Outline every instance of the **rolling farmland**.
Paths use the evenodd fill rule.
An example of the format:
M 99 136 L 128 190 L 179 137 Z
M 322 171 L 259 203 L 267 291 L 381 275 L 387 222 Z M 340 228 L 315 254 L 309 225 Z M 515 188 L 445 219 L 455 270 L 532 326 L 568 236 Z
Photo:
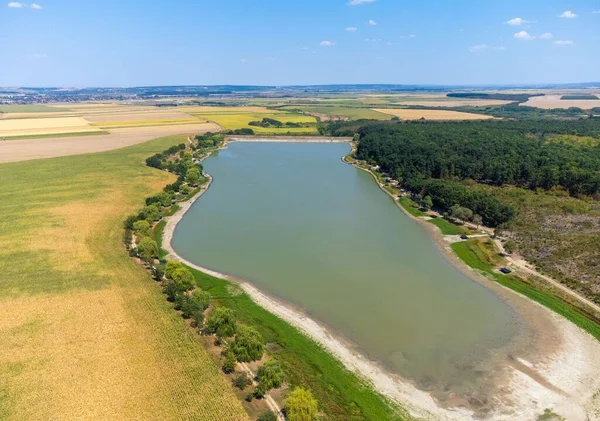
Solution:
M 142 204 L 143 198 L 175 178 L 171 175 L 148 168 L 141 163 L 147 156 L 184 140 L 182 136 L 174 136 L 115 151 L 90 155 L 0 165 L 0 177 L 4 182 L 0 197 L 0 229 L 3 234 L 0 240 L 0 331 L 3 339 L 0 343 L 0 420 L 55 419 L 58 413 L 62 419 L 147 419 L 246 420 L 247 415 L 217 366 L 181 318 L 173 311 L 147 273 L 127 257 L 122 248 L 122 220 Z

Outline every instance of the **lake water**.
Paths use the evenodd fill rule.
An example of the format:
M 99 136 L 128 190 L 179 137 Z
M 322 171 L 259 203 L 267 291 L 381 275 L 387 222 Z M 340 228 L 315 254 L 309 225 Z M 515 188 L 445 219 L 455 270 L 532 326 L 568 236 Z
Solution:
M 520 325 L 512 308 L 490 291 L 467 277 L 444 259 L 424 229 L 401 212 L 368 174 L 342 162 L 340 158 L 351 150 L 348 144 L 284 143 L 234 143 L 203 162 L 205 170 L 215 178 L 211 187 L 192 207 L 176 228 L 172 244 L 179 255 L 199 265 L 246 279 L 264 291 L 294 304 L 356 345 L 369 357 L 380 362 L 389 370 L 415 382 L 419 387 L 433 391 L 441 398 L 455 395 L 485 397 L 484 385 L 494 371 L 494 352 L 515 337 Z

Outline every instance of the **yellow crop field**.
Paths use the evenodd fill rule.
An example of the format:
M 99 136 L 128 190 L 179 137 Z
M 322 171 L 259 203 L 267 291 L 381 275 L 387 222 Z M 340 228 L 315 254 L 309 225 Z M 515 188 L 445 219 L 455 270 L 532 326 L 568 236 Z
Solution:
M 132 120 L 126 120 L 104 121 L 89 123 L 93 126 L 106 129 L 117 128 L 140 127 L 154 126 L 173 125 L 198 124 L 204 121 L 194 117 L 187 117 L 189 118 L 161 119 L 150 119 L 142 120 L 138 119 Z
M 562 94 L 556 94 L 554 95 L 547 95 L 530 97 L 528 101 L 519 105 L 548 109 L 561 108 L 566 109 L 571 107 L 575 107 L 583 109 L 589 109 L 597 107 L 600 107 L 600 100 L 561 100 Z
M 147 167 L 142 163 L 146 157 L 186 140 L 184 136 L 172 136 L 109 152 L 0 165 L 0 338 L 0 420 L 204 420 L 244 421 L 249 419 L 232 387 L 194 333 L 166 300 L 149 274 L 126 255 L 122 244 L 123 220 L 142 206 L 144 198 L 176 179 L 173 175 Z
M 183 112 L 195 114 L 202 114 L 207 113 L 212 114 L 216 113 L 221 114 L 231 113 L 235 114 L 246 113 L 272 113 L 272 111 L 264 107 L 256 106 L 224 107 L 202 106 L 185 106 L 183 107 L 178 107 L 178 110 Z
M 410 120 L 417 120 L 423 118 L 429 120 L 466 120 L 489 119 L 494 118 L 491 116 L 462 112 L 441 110 L 399 109 L 375 109 L 375 111 L 398 117 L 401 119 Z
M 0 119 L 0 137 L 5 137 L 62 133 L 73 133 L 98 131 L 98 129 L 89 125 L 87 121 L 80 117 L 59 117 L 55 118 L 41 118 L 19 119 Z
M 188 112 L 191 114 L 219 124 L 225 130 L 232 130 L 244 128 L 251 128 L 256 133 L 261 134 L 284 134 L 288 133 L 297 134 L 309 134 L 317 132 L 316 125 L 316 120 L 314 117 L 305 115 L 271 111 L 267 112 L 262 111 L 258 112 L 248 112 L 246 107 L 242 108 L 245 112 L 239 112 L 241 107 L 237 107 L 238 113 L 216 111 L 199 113 L 193 112 Z M 252 121 L 260 121 L 264 118 L 271 118 L 285 123 L 289 122 L 298 123 L 313 124 L 308 127 L 282 127 L 281 128 L 267 127 L 251 126 L 247 124 Z

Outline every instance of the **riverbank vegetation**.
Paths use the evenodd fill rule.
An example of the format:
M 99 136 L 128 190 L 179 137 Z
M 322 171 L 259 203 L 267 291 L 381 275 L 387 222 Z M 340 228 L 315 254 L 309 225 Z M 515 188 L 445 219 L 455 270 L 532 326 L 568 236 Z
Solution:
M 280 388 L 285 383 L 290 390 L 285 400 L 279 399 L 291 421 L 295 416 L 296 406 L 309 415 L 308 421 L 315 418 L 317 411 L 330 420 L 406 420 L 411 419 L 403 410 L 380 396 L 316 343 L 282 320 L 255 304 L 250 297 L 230 282 L 207 275 L 175 261 L 159 261 L 162 234 L 157 232 L 165 228 L 158 220 L 180 201 L 181 189 L 187 185 L 187 176 L 196 168 L 201 168 L 200 163 L 193 160 L 194 153 L 205 153 L 205 148 L 197 148 L 201 144 L 214 148 L 218 144 L 206 141 L 219 135 L 206 134 L 190 144 L 182 143 L 148 158 L 148 165 L 172 171 L 180 177 L 176 182 L 166 187 L 162 193 L 148 197 L 145 208 L 127 219 L 125 242 L 132 256 L 137 256 L 158 281 L 167 300 L 184 319 L 189 319 L 191 325 L 199 334 L 215 336 L 215 343 L 223 347 L 218 360 L 223 372 L 231 376 L 234 383 L 243 383 L 236 371 L 236 362 L 265 361 L 257 370 L 257 384 L 241 403 L 251 414 L 257 399 L 262 399 L 272 388 Z M 149 222 L 155 227 L 149 254 L 140 252 L 141 241 L 149 242 L 147 231 Z M 158 207 L 148 213 L 148 206 Z

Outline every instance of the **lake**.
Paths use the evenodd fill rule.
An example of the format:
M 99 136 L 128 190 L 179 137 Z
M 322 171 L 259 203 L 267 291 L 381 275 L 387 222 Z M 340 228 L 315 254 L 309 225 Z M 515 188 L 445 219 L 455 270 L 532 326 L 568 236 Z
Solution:
M 491 291 L 464 275 L 444 258 L 424 228 L 407 217 L 377 185 L 371 175 L 340 161 L 350 150 L 350 145 L 337 143 L 232 143 L 223 150 L 205 160 L 203 168 L 215 178 L 211 187 L 190 209 L 174 231 L 173 248 L 185 259 L 211 269 L 246 279 L 267 293 L 289 302 L 355 345 L 368 357 L 379 362 L 390 371 L 415 382 L 420 388 L 432 391 L 441 399 L 456 395 L 485 397 L 485 385 L 496 370 L 495 362 L 505 359 L 502 349 L 519 333 L 521 323 L 511 307 Z

